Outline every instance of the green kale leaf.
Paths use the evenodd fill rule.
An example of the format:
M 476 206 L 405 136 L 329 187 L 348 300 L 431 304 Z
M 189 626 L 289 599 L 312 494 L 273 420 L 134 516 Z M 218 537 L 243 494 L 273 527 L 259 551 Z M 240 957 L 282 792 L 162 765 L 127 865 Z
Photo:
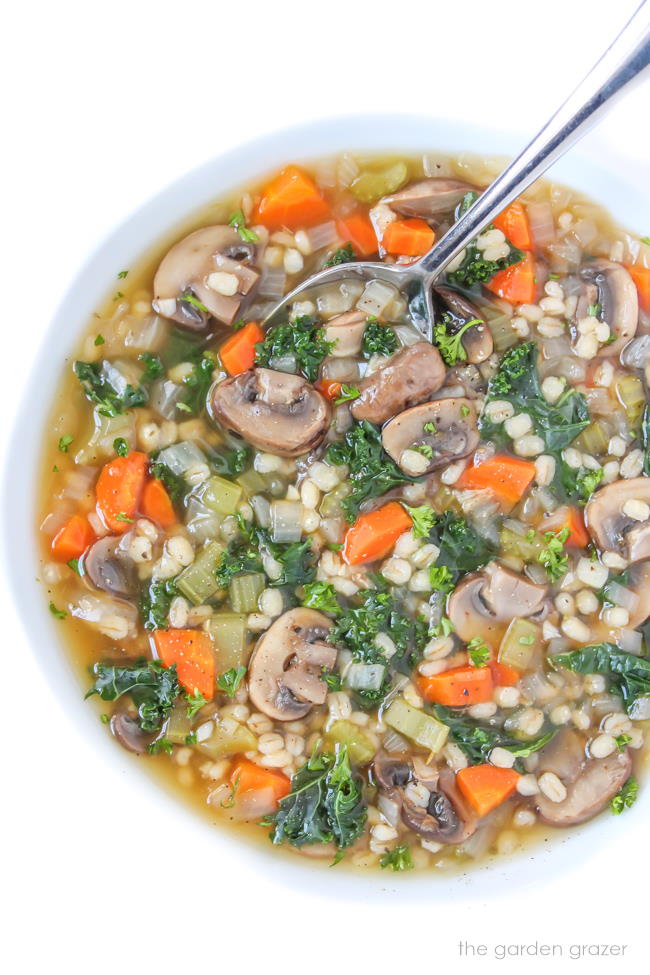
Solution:
M 143 731 L 153 732 L 159 730 L 172 708 L 175 700 L 180 692 L 175 665 L 166 669 L 157 661 L 147 661 L 143 659 L 129 665 L 114 665 L 97 663 L 93 669 L 96 679 L 85 698 L 97 694 L 105 701 L 114 701 L 128 693 L 138 710 L 139 725 Z
M 293 357 L 298 372 L 311 382 L 316 381 L 321 362 L 332 350 L 335 344 L 326 340 L 324 330 L 313 316 L 299 316 L 293 322 L 280 323 L 271 327 L 262 342 L 256 344 L 255 365 L 273 368 L 273 361 L 282 358 Z
M 637 701 L 650 695 L 650 659 L 625 652 L 613 644 L 603 642 L 564 653 L 554 655 L 551 659 L 553 666 L 561 666 L 576 673 L 591 674 L 597 673 L 606 675 L 609 679 L 611 688 L 621 696 L 628 712 L 633 713 Z

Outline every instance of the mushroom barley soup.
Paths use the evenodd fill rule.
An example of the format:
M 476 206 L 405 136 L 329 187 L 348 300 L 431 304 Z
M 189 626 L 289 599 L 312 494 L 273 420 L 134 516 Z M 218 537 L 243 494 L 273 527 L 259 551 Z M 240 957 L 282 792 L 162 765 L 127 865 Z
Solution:
M 349 280 L 308 295 L 267 330 L 260 324 L 272 303 L 318 268 L 370 258 L 406 264 L 426 252 L 490 181 L 500 165 L 471 157 L 364 157 L 346 154 L 303 167 L 292 166 L 207 208 L 138 268 L 116 269 L 113 293 L 93 318 L 62 384 L 47 439 L 41 533 L 47 598 L 113 739 L 165 775 L 213 819 L 314 858 L 401 870 L 465 863 L 602 815 L 623 814 L 636 798 L 650 703 L 650 409 L 650 241 L 620 231 L 603 210 L 567 188 L 540 182 L 471 244 L 435 288 L 436 321 L 431 337 L 421 332 L 421 298 L 398 293 L 384 282 Z

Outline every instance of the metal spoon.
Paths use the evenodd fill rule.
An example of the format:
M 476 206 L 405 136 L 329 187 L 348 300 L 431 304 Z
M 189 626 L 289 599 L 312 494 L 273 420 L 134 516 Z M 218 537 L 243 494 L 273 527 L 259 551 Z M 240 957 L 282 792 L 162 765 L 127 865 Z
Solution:
M 622 31 L 574 91 L 533 139 L 428 253 L 412 264 L 400 265 L 377 262 L 356 262 L 330 267 L 311 276 L 286 295 L 273 307 L 264 320 L 266 324 L 288 305 L 319 286 L 352 279 L 365 281 L 377 279 L 390 283 L 400 291 L 412 297 L 420 295 L 419 310 L 415 324 L 431 339 L 434 315 L 431 285 L 470 242 L 511 202 L 524 191 L 576 142 L 583 136 L 650 63 L 650 0 L 644 0 Z

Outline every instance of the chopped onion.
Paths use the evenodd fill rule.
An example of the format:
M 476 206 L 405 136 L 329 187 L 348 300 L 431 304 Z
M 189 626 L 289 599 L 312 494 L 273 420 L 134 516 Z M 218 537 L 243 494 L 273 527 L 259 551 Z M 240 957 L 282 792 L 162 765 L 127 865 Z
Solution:
M 635 368 L 643 368 L 650 357 L 650 334 L 645 334 L 635 338 L 624 347 L 620 355 L 621 361 L 625 366 Z
M 269 367 L 273 370 L 286 373 L 295 374 L 297 371 L 297 365 L 296 356 L 289 354 L 285 355 L 273 357 L 269 360 Z
M 585 390 L 584 393 L 590 413 L 597 414 L 610 417 L 612 413 L 612 405 L 608 390 L 597 387 L 590 387 Z
M 283 267 L 274 268 L 264 264 L 258 287 L 258 296 L 275 299 L 283 296 L 286 291 L 286 274 Z
M 325 518 L 321 519 L 320 530 L 325 539 L 330 543 L 337 544 L 341 542 L 345 533 L 346 525 L 342 518 L 333 517 L 331 518 Z
M 588 249 L 593 243 L 597 236 L 598 232 L 597 228 L 593 220 L 585 218 L 581 218 L 573 224 L 572 230 L 576 239 L 583 249 Z
M 422 341 L 423 337 L 422 333 L 414 326 L 405 324 L 399 324 L 392 327 L 397 337 L 399 344 L 404 347 L 410 346 L 420 341 Z
M 530 226 L 531 234 L 535 243 L 538 248 L 545 248 L 555 240 L 555 226 L 552 209 L 550 203 L 543 201 L 538 201 L 527 204 L 526 208 Z
M 550 656 L 566 652 L 569 647 L 569 641 L 562 637 L 558 637 L 550 640 L 547 647 L 547 654 Z
M 287 543 L 299 541 L 301 537 L 302 529 L 303 506 L 299 501 L 276 500 L 271 503 L 270 508 L 271 538 L 274 543 Z
M 563 272 L 575 271 L 579 268 L 582 260 L 582 249 L 577 241 L 568 234 L 561 240 L 549 245 L 548 249 L 554 259 L 554 266 Z
M 556 374 L 574 382 L 582 382 L 585 380 L 587 371 L 587 364 L 585 360 L 577 358 L 573 355 L 567 355 L 567 357 L 561 360 L 558 366 Z M 606 391 L 603 391 L 607 396 Z
M 334 221 L 329 221 L 326 223 L 321 224 L 306 231 L 306 234 L 312 251 L 317 251 L 326 247 L 330 247 L 338 242 L 340 238 Z
M 345 683 L 348 688 L 355 690 L 375 691 L 380 689 L 384 680 L 386 668 L 383 664 L 376 664 L 354 663 L 348 667 L 345 677 Z
M 390 825 L 395 827 L 399 825 L 400 821 L 400 806 L 395 800 L 391 799 L 385 794 L 380 792 L 378 797 L 377 804 L 378 809 L 385 819 Z
M 471 520 L 475 529 L 480 536 L 492 542 L 498 546 L 499 538 L 499 534 L 498 525 L 495 516 L 499 508 L 498 504 L 490 502 L 476 507 L 472 512 Z
M 354 158 L 349 153 L 344 153 L 337 163 L 337 179 L 339 187 L 345 189 L 350 186 L 352 182 L 356 179 L 360 172 L 359 166 Z
M 557 509 L 560 504 L 554 494 L 548 489 L 544 487 L 540 487 L 534 490 L 534 493 L 543 509 L 548 512 L 551 512 Z
M 71 615 L 95 625 L 99 630 L 109 617 L 118 617 L 126 620 L 128 627 L 128 636 L 132 637 L 136 635 L 137 617 L 137 610 L 135 606 L 123 600 L 116 600 L 106 596 L 97 596 L 83 593 L 76 597 L 76 601 L 70 603 L 69 608 Z
M 355 281 L 346 281 L 337 286 L 331 286 L 322 290 L 319 294 L 316 301 L 317 307 L 320 313 L 327 316 L 341 314 L 350 310 L 363 291 L 363 285 Z
M 196 464 L 207 464 L 205 455 L 195 443 L 191 441 L 182 441 L 161 450 L 156 459 L 157 461 L 166 465 L 174 474 L 183 475 Z
M 185 523 L 189 533 L 196 542 L 201 543 L 214 538 L 218 534 L 220 525 L 224 519 L 204 504 L 199 498 L 191 497 L 188 502 Z
M 152 387 L 150 401 L 151 406 L 158 414 L 166 419 L 171 420 L 176 416 L 176 412 L 177 404 L 181 399 L 184 389 L 182 385 L 175 383 L 170 380 L 158 380 Z
M 69 498 L 76 501 L 81 500 L 90 490 L 95 478 L 97 471 L 97 467 L 77 465 L 65 474 L 65 484 L 63 489 L 58 496 L 60 499 Z
M 422 159 L 422 163 L 424 174 L 428 177 L 449 177 L 453 176 L 452 170 L 449 158 L 443 154 L 428 152 L 423 154 Z
M 388 729 L 384 736 L 383 743 L 383 749 L 389 753 L 402 752 L 408 751 L 409 747 L 407 740 L 397 732 L 392 729 Z
M 597 713 L 604 714 L 618 711 L 620 707 L 620 698 L 608 693 L 593 696 L 590 700 L 592 710 Z
M 333 188 L 336 184 L 336 160 L 332 157 L 328 157 L 317 164 L 315 168 L 315 179 L 318 186 L 324 188 Z
M 542 349 L 545 361 L 544 366 L 545 370 L 553 368 L 553 371 L 561 365 L 561 360 L 566 356 L 571 355 L 571 344 L 568 336 L 564 335 L 556 337 L 545 339 L 542 345 Z M 553 361 L 551 367 L 551 359 Z
M 630 708 L 629 715 L 632 720 L 646 720 L 650 718 L 650 695 L 646 695 L 637 699 Z
M 271 522 L 270 513 L 270 502 L 262 495 L 256 495 L 250 498 L 249 502 L 254 511 L 255 517 L 260 527 L 268 528 Z
M 463 843 L 458 846 L 457 849 L 473 859 L 479 859 L 487 853 L 495 838 L 496 834 L 496 826 L 488 822 L 481 826 Z
M 125 346 L 138 350 L 143 350 L 151 352 L 155 352 L 161 347 L 167 336 L 169 328 L 167 321 L 158 315 L 152 314 L 141 319 L 129 318 L 129 327 L 124 339 Z
M 73 509 L 69 504 L 61 505 L 53 512 L 47 515 L 41 524 L 39 530 L 50 537 L 54 537 L 69 519 Z
M 545 568 L 541 564 L 534 562 L 526 564 L 525 573 L 535 584 L 541 585 L 545 585 L 548 581 Z
M 638 605 L 638 595 L 633 591 L 615 582 L 610 582 L 607 587 L 607 595 L 615 605 L 619 606 L 628 610 L 631 614 Z
M 370 315 L 382 316 L 385 310 L 398 296 L 397 290 L 392 286 L 380 280 L 373 280 L 368 283 L 356 305 L 358 309 L 365 312 Z
M 530 529 L 530 526 L 517 520 L 511 519 L 506 519 L 503 523 L 503 527 L 522 537 L 527 534 Z
M 329 357 L 323 363 L 321 372 L 324 379 L 342 382 L 349 382 L 359 378 L 359 365 L 357 360 L 353 358 L 339 358 Z
M 618 632 L 616 642 L 619 647 L 625 651 L 636 655 L 640 655 L 643 644 L 643 638 L 641 633 L 636 630 L 630 629 L 620 629 Z M 607 587 L 609 592 L 610 586 Z

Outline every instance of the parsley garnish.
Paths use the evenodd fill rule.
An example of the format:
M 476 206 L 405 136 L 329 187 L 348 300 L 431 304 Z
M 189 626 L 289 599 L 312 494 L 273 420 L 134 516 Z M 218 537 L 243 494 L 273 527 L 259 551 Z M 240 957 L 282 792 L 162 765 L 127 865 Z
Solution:
M 538 560 L 545 568 L 549 579 L 556 581 L 564 576 L 568 569 L 569 559 L 564 550 L 564 544 L 569 536 L 569 528 L 564 528 L 559 532 L 548 531 L 543 534 L 546 545 L 539 553 Z
M 413 521 L 412 531 L 415 538 L 423 538 L 428 537 L 436 517 L 435 511 L 429 505 L 424 505 L 417 507 L 411 507 L 405 505 L 406 510 Z
M 380 324 L 374 316 L 369 317 L 363 334 L 362 345 L 362 352 L 365 358 L 369 358 L 373 355 L 378 355 L 386 357 L 391 355 L 396 351 L 398 343 L 396 335 L 394 331 L 390 326 Z
M 481 320 L 473 319 L 464 324 L 455 332 L 450 334 L 449 329 L 452 324 L 451 317 L 447 312 L 443 317 L 442 321 L 434 325 L 433 340 L 439 351 L 445 363 L 449 366 L 455 366 L 458 361 L 467 361 L 467 354 L 462 343 L 462 336 L 471 327 L 482 324 Z
M 126 515 L 124 512 L 120 511 L 115 517 L 115 520 L 126 523 L 134 523 L 134 519 Z
M 52 615 L 57 619 L 61 620 L 67 618 L 67 611 L 58 609 L 52 600 L 49 604 L 49 610 Z
M 125 279 L 127 276 L 129 272 L 128 270 L 122 270 L 117 274 L 117 278 L 120 279 Z
M 113 442 L 113 448 L 115 452 L 118 456 L 124 457 L 128 455 L 129 451 L 129 446 L 127 442 L 124 438 L 118 437 Z
M 193 719 L 200 710 L 208 703 L 207 700 L 196 687 L 193 694 L 186 693 L 187 708 L 186 713 L 189 720 Z
M 380 865 L 382 869 L 389 868 L 396 872 L 413 869 L 413 863 L 410 849 L 407 844 L 402 844 L 387 852 L 380 858 Z
M 357 258 L 353 248 L 351 242 L 347 242 L 344 246 L 337 248 L 327 259 L 323 265 L 324 268 L 331 267 L 355 261 Z
M 360 396 L 360 390 L 356 387 L 343 383 L 339 394 L 334 401 L 335 405 L 339 405 L 346 402 L 354 400 Z
M 481 638 L 477 636 L 470 640 L 467 645 L 467 649 L 470 661 L 474 667 L 479 668 L 485 667 L 488 663 L 491 656 L 491 652 L 488 646 Z
M 99 334 L 95 337 L 94 341 L 94 345 L 96 346 L 100 346 L 104 344 L 105 344 L 105 340 L 103 336 Z
M 304 594 L 302 600 L 302 605 L 311 608 L 334 614 L 338 614 L 341 610 L 337 597 L 336 591 L 331 583 L 320 581 L 315 581 L 304 586 Z
M 241 665 L 236 668 L 233 667 L 219 675 L 216 682 L 219 689 L 229 697 L 233 698 L 247 671 L 246 667 Z
M 73 441 L 73 437 L 70 435 L 63 435 L 58 442 L 58 448 L 62 453 L 67 453 L 69 447 Z
M 610 801 L 610 807 L 612 812 L 617 816 L 633 805 L 637 798 L 639 789 L 638 784 L 635 778 L 631 776 L 625 783 L 621 789 Z
M 232 227 L 238 232 L 241 239 L 248 243 L 256 243 L 259 239 L 257 233 L 246 226 L 246 219 L 243 211 L 240 209 L 234 212 L 228 221 L 228 225 Z

